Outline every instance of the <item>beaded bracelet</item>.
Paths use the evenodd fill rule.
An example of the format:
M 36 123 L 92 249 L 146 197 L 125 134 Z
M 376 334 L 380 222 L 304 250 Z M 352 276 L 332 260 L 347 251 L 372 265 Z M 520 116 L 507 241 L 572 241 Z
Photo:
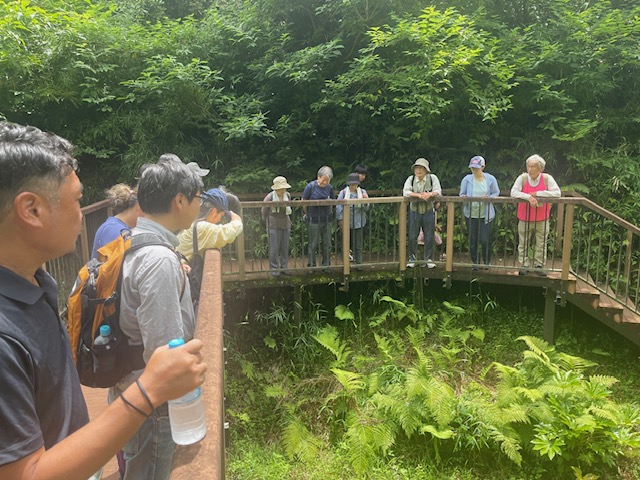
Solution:
M 155 410 L 155 409 L 146 391 L 143 387 L 139 379 L 136 379 L 135 382 L 139 389 L 141 393 L 150 407 L 152 412 Z
M 127 399 L 126 398 L 123 393 L 122 394 L 121 392 L 120 397 L 124 403 L 146 418 L 148 418 L 152 415 L 153 411 L 149 414 L 145 413 L 143 410 L 136 406 Z

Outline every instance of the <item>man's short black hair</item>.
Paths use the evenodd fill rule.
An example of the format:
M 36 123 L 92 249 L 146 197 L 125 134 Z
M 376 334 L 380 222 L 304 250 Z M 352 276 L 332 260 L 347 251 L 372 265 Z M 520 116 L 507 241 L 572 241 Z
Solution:
M 138 184 L 138 202 L 142 211 L 149 214 L 157 214 L 168 213 L 171 209 L 171 203 L 174 197 L 181 193 L 190 201 L 204 188 L 201 177 L 181 162 L 173 161 L 162 161 L 147 167 L 143 172 Z
M 78 169 L 77 161 L 73 156 L 73 145 L 67 140 L 54 134 L 46 132 L 32 126 L 25 126 L 3 121 L 0 124 L 0 193 L 0 218 L 7 214 L 14 199 L 20 192 L 31 191 L 53 198 L 60 186 L 67 176 Z

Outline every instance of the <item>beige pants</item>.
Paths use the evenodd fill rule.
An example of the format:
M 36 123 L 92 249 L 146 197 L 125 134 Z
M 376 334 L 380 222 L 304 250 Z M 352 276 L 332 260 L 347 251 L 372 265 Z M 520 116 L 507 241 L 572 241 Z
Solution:
M 545 265 L 547 254 L 547 240 L 549 233 L 549 220 L 533 222 L 519 221 L 518 226 L 519 243 L 518 246 L 518 260 L 521 267 L 530 267 L 529 246 L 531 237 L 535 234 L 534 266 L 539 267 Z

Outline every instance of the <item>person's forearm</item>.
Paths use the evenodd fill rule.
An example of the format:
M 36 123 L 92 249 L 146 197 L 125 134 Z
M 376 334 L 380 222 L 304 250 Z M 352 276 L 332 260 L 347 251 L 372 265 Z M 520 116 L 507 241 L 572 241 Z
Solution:
M 109 406 L 103 413 L 90 423 L 48 450 L 42 448 L 33 454 L 13 463 L 0 468 L 0 480 L 86 480 L 108 462 L 138 429 L 146 418 L 119 398 Z M 127 400 L 147 414 L 152 411 L 135 383 L 124 392 Z

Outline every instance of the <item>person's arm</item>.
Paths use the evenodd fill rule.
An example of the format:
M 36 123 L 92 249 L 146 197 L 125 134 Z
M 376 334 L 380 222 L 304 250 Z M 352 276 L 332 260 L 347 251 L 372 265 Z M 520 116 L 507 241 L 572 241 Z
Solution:
M 0 467 L 0 480 L 86 480 L 108 462 L 138 429 L 146 418 L 119 399 L 114 402 L 97 418 L 56 445 L 46 451 L 43 446 L 33 453 L 13 462 Z M 201 340 L 194 340 L 182 346 L 171 350 L 166 346 L 161 347 L 153 354 L 139 380 L 146 392 L 154 408 L 171 399 L 177 398 L 189 392 L 203 383 L 207 366 L 202 361 L 200 352 L 202 345 Z M 137 385 L 133 384 L 124 393 L 126 399 L 146 413 L 150 413 L 151 409 Z
M 309 200 L 312 192 L 312 186 L 313 182 L 309 182 L 305 187 L 302 193 L 301 198 L 303 200 Z M 308 208 L 303 202 L 302 208 L 304 216 L 305 215 L 307 214 L 307 210 Z
M 561 191 L 557 183 L 553 177 L 543 172 L 542 175 L 541 181 L 545 182 L 546 190 L 538 191 L 536 195 L 538 197 L 557 198 L 561 196 Z
M 432 185 L 432 196 L 440 196 L 442 195 L 442 191 L 440 182 L 437 176 L 435 175 L 429 174 L 431 175 Z
M 339 223 L 341 227 L 340 222 L 342 221 L 343 215 L 343 210 L 344 206 L 342 205 L 337 205 L 336 208 L 336 218 Z M 344 190 L 341 190 L 339 194 L 338 195 L 337 200 L 341 200 L 345 199 Z
M 415 176 L 411 175 L 406 180 L 403 187 L 403 196 L 406 197 L 417 197 L 420 195 L 413 192 L 413 181 L 414 177 Z
M 221 248 L 228 244 L 232 243 L 243 230 L 243 225 L 240 216 L 233 212 L 229 212 L 231 220 L 225 224 L 214 224 L 207 222 L 200 222 L 197 227 L 198 241 L 198 245 L 201 252 L 207 249 L 216 248 Z
M 465 176 L 462 180 L 460 187 L 459 197 L 464 197 L 469 196 L 468 193 L 468 184 L 469 186 L 468 176 Z
M 525 200 L 529 200 L 530 196 L 529 194 L 522 192 L 523 185 L 524 181 L 524 176 L 528 175 L 525 173 L 518 176 L 515 181 L 510 192 L 510 196 L 514 198 L 519 198 Z
M 499 187 L 497 181 L 497 180 L 494 176 L 490 176 L 491 180 L 489 183 L 489 189 L 488 196 L 491 197 L 498 197 L 500 193 Z
M 261 208 L 261 216 L 263 221 L 265 221 L 266 222 L 270 206 L 265 206 Z M 266 195 L 263 201 L 264 202 L 271 202 L 273 198 L 273 192 L 270 192 L 270 193 Z

